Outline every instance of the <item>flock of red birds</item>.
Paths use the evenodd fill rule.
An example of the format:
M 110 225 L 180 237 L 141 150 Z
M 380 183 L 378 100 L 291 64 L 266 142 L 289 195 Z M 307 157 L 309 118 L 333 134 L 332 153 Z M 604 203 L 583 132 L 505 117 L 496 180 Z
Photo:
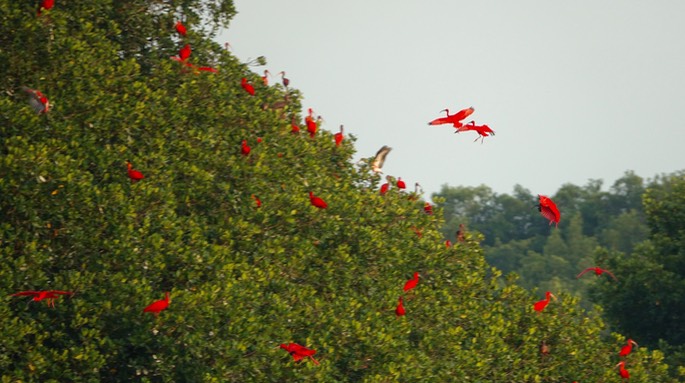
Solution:
M 444 109 L 447 115 L 430 121 L 429 125 L 451 124 L 457 133 L 474 130 L 478 135 L 474 142 L 480 138 L 482 143 L 485 137 L 494 136 L 495 132 L 487 125 L 476 125 L 474 120 L 464 124 L 462 121 L 474 112 L 474 107 L 469 107 L 451 115 L 448 109 Z M 55 307 L 55 300 L 64 295 L 72 296 L 75 292 L 54 290 L 32 291 L 17 292 L 10 296 L 31 296 L 33 301 L 39 302 L 46 299 L 48 307 Z M 22 86 L 21 89 L 28 98 L 29 105 L 38 115 L 50 112 L 50 104 L 46 96 L 37 90 Z M 560 213 L 555 203 L 547 196 L 539 195 L 537 207 L 541 215 L 557 227 L 560 220 Z M 316 351 L 295 343 L 285 343 L 278 346 L 290 354 L 296 362 L 309 357 L 316 365 L 320 364 L 313 356 Z M 196 70 L 217 73 L 216 69 L 205 66 L 199 67 L 189 62 L 192 51 L 190 44 L 185 44 L 179 51 L 178 56 L 170 57 L 185 66 Z M 170 293 L 166 291 L 164 299 L 154 301 L 143 309 L 143 313 L 151 313 L 157 316 L 169 307 Z M 372 163 L 372 171 L 380 173 L 386 157 L 392 148 L 383 146 L 377 153 Z M 313 111 L 310 107 L 304 123 L 311 138 L 315 137 L 321 118 L 314 119 Z M 128 176 L 131 182 L 135 183 L 144 179 L 143 173 L 133 168 L 132 162 L 126 161 Z M 551 292 L 547 291 L 544 299 L 533 304 L 534 311 L 540 313 L 550 304 L 550 298 L 557 299 Z M 329 204 L 309 190 L 310 204 L 318 209 L 326 209 Z M 420 274 L 415 272 L 412 279 L 406 281 L 402 292 L 407 293 L 418 285 Z M 604 273 L 617 280 L 610 271 L 597 267 L 589 267 L 578 274 L 577 278 L 592 270 L 599 277 Z M 397 317 L 406 316 L 404 297 L 400 295 L 395 311 Z M 638 346 L 632 339 L 628 339 L 626 344 L 618 354 L 622 358 L 631 353 L 633 345 Z M 255 87 L 243 76 L 240 85 L 251 96 L 255 96 Z M 54 0 L 42 0 L 38 10 L 38 17 L 45 10 L 51 10 L 54 5 Z M 187 36 L 187 28 L 179 20 L 175 25 L 176 32 L 183 38 Z M 617 364 L 621 378 L 628 379 L 630 374 L 625 368 L 625 359 Z M 386 195 L 393 180 L 388 176 L 380 188 L 380 195 Z M 340 146 L 344 138 L 343 125 L 334 136 L 335 145 Z M 245 139 L 241 145 L 241 154 L 248 157 L 252 149 Z M 394 185 L 400 190 L 406 189 L 406 183 L 399 176 Z M 457 242 L 464 242 L 464 226 L 460 225 L 457 235 Z M 300 129 L 293 116 L 291 123 L 291 133 L 299 133 Z M 280 73 L 284 87 L 288 88 L 290 81 L 282 70 Z M 433 214 L 432 205 L 426 201 L 424 208 L 425 214 Z M 268 86 L 269 70 L 264 70 L 263 83 Z M 549 347 L 543 341 L 540 352 L 549 353 Z M 262 201 L 253 194 L 257 209 L 262 206 Z M 415 183 L 415 193 L 409 198 L 416 198 L 420 185 Z M 449 239 L 445 245 L 451 246 Z M 417 235 L 421 235 L 417 228 Z

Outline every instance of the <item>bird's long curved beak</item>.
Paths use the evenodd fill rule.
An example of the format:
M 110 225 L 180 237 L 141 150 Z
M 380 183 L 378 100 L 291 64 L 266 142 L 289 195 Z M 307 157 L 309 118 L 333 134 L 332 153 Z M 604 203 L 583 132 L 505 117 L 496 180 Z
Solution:
M 550 293 L 550 296 L 554 298 L 554 299 L 556 302 L 557 298 L 554 294 Z
M 631 343 L 635 345 L 636 347 L 640 347 L 639 346 L 636 341 L 631 340 Z

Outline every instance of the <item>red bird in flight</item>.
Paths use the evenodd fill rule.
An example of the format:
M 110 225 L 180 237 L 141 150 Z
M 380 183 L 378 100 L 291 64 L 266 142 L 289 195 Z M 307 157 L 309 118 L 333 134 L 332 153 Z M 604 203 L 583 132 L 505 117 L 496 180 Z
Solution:
M 443 109 L 442 111 L 446 112 L 447 116 L 435 119 L 428 123 L 429 125 L 433 125 L 452 124 L 456 129 L 464 125 L 460 122 L 473 113 L 476 110 L 472 107 L 470 107 L 465 109 L 461 110 L 455 114 L 451 115 L 449 113 L 449 109 Z
M 634 344 L 637 347 L 639 347 L 637 343 L 631 339 L 628 339 L 626 345 L 622 347 L 619 353 L 619 357 L 624 357 L 628 355 L 632 352 L 632 348 Z
M 165 297 L 164 299 L 155 301 L 146 307 L 144 308 L 143 313 L 148 312 L 152 313 L 157 317 L 161 311 L 162 311 L 168 308 L 169 304 L 169 292 L 165 292 Z
M 247 79 L 244 76 L 241 80 L 241 85 L 246 92 L 253 96 L 254 96 L 255 92 L 253 85 L 249 83 Z
M 403 305 L 403 299 L 400 295 L 399 299 L 398 304 L 395 311 L 397 317 L 406 315 L 406 311 Z
M 42 92 L 23 86 L 22 85 L 21 89 L 28 97 L 28 101 L 31 107 L 37 114 L 48 113 L 50 108 L 50 104 L 48 99 Z
M 334 137 L 336 146 L 340 146 L 344 138 L 344 130 L 343 125 L 340 125 L 339 132 L 335 133 Z
M 604 273 L 606 273 L 612 277 L 613 279 L 617 280 L 617 278 L 610 271 L 603 269 L 599 267 L 588 267 L 577 275 L 576 278 L 579 278 L 586 273 L 590 271 L 594 271 L 597 277 Z
M 539 313 L 543 311 L 549 303 L 550 301 L 550 297 L 552 297 L 556 300 L 557 299 L 551 292 L 547 291 L 545 295 L 547 297 L 546 298 L 535 303 L 533 307 L 535 311 L 539 312 Z
M 178 34 L 184 37 L 186 37 L 187 33 L 187 29 L 186 28 L 181 21 L 177 21 L 177 22 L 175 25 L 175 29 Z
M 413 278 L 407 281 L 404 286 L 402 290 L 406 292 L 416 287 L 419 281 L 420 274 L 418 272 L 414 272 L 413 277 Z
M 495 132 L 487 125 L 475 125 L 475 121 L 470 121 L 468 124 L 458 127 L 455 133 L 466 131 L 475 131 L 480 135 L 473 141 L 475 142 L 480 138 L 483 143 L 485 137 L 494 136 Z
M 33 296 L 32 300 L 38 302 L 43 300 L 47 300 L 48 307 L 55 307 L 55 299 L 59 298 L 62 295 L 73 295 L 73 292 L 53 290 L 43 290 L 41 291 L 23 291 L 10 295 L 13 296 Z
M 285 350 L 291 355 L 292 355 L 295 362 L 298 362 L 304 358 L 309 357 L 317 366 L 320 363 L 312 356 L 316 354 L 316 350 L 310 349 L 300 345 L 296 343 L 288 343 L 286 344 L 281 344 L 280 347 Z
M 127 167 L 128 175 L 131 180 L 131 183 L 135 183 L 145 178 L 145 177 L 140 171 L 133 169 L 131 162 L 127 159 Z
M 328 206 L 326 202 L 321 198 L 316 196 L 310 190 L 309 195 L 311 204 L 316 207 L 320 209 L 324 209 Z
M 554 222 L 557 228 L 560 220 L 560 213 L 556 205 L 549 197 L 543 195 L 539 195 L 539 202 L 537 207 L 542 216 L 549 220 L 550 225 Z

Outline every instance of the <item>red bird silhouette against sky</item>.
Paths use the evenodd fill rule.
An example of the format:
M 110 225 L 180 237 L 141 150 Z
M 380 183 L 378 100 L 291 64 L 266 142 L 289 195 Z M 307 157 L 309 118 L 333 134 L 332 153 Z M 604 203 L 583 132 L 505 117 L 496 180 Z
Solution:
M 21 89 L 28 97 L 28 102 L 31 107 L 37 114 L 48 113 L 50 108 L 50 104 L 48 99 L 42 92 L 23 86 L 22 85 Z
M 631 339 L 628 339 L 626 345 L 621 348 L 619 354 L 620 357 L 624 357 L 628 355 L 632 352 L 632 348 L 634 344 L 637 347 L 639 347 L 637 343 Z
M 293 358 L 296 363 L 303 359 L 307 357 L 311 359 L 317 366 L 320 363 L 312 356 L 316 354 L 316 350 L 310 349 L 306 347 L 300 345 L 296 343 L 289 343 L 285 344 L 281 344 L 280 347 L 288 352 Z
M 535 303 L 533 307 L 535 311 L 539 313 L 541 312 L 546 308 L 550 301 L 550 297 L 552 297 L 556 300 L 557 299 L 551 292 L 547 291 L 545 295 L 547 297 L 546 298 Z
M 417 285 L 419 281 L 420 274 L 418 272 L 414 272 L 413 277 L 413 278 L 408 280 L 405 284 L 403 288 L 403 291 L 407 292 L 408 291 L 415 288 Z
M 343 125 L 340 125 L 339 132 L 335 133 L 334 138 L 336 147 L 341 145 L 342 142 L 344 138 L 344 130 Z
M 168 308 L 169 304 L 169 297 L 170 293 L 166 291 L 165 295 L 165 298 L 160 300 L 155 301 L 146 307 L 144 308 L 143 313 L 148 312 L 152 313 L 157 317 L 161 311 L 162 311 Z
M 145 177 L 140 171 L 133 169 L 133 167 L 130 161 L 128 159 L 127 161 L 127 165 L 128 177 L 130 178 L 131 182 L 131 183 L 135 183 L 145 178 Z
M 576 278 L 579 278 L 586 273 L 590 271 L 594 271 L 596 276 L 599 276 L 605 273 L 609 275 L 615 280 L 617 280 L 617 278 L 610 271 L 603 269 L 599 267 L 588 267 L 577 275 Z
M 483 143 L 485 137 L 494 136 L 495 132 L 487 125 L 475 125 L 475 121 L 470 121 L 469 123 L 458 128 L 455 133 L 466 131 L 475 131 L 480 135 L 473 141 L 475 142 L 480 138 Z
M 310 190 L 309 195 L 311 204 L 316 207 L 320 209 L 324 209 L 328 206 L 326 202 L 321 198 L 316 196 Z
M 449 109 L 443 109 L 442 111 L 446 112 L 447 116 L 439 118 L 433 120 L 428 123 L 429 125 L 433 125 L 452 124 L 456 129 L 464 125 L 460 122 L 473 113 L 475 109 L 472 107 L 471 107 L 461 110 L 455 114 L 451 115 L 449 113 Z
M 186 28 L 181 21 L 177 21 L 177 22 L 175 25 L 175 29 L 178 34 L 184 37 L 186 37 L 187 33 L 187 29 Z
M 241 80 L 241 85 L 244 90 L 251 95 L 254 96 L 255 92 L 253 85 L 249 83 L 247 79 L 244 76 Z
M 10 295 L 13 296 L 33 296 L 32 300 L 38 302 L 43 300 L 47 300 L 48 307 L 55 307 L 55 299 L 59 298 L 62 295 L 72 295 L 75 293 L 67 291 L 49 290 L 44 290 L 40 291 L 23 291 Z
M 397 317 L 406 315 L 406 311 L 403 305 L 403 299 L 400 295 L 398 302 L 398 304 L 395 311 Z
M 554 222 L 557 228 L 560 220 L 560 213 L 556 205 L 549 197 L 542 195 L 538 195 L 539 197 L 538 209 L 542 216 L 549 220 L 550 225 Z

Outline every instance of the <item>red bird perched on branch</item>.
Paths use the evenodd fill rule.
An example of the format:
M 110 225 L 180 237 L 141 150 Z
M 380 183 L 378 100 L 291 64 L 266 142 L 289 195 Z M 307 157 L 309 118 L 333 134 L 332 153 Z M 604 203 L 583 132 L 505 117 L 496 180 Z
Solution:
M 312 138 L 315 136 L 318 127 L 313 117 L 313 111 L 310 107 L 308 110 L 308 115 L 305 119 L 306 127 L 307 125 L 307 130 Z
M 471 107 L 461 110 L 455 114 L 451 115 L 449 113 L 449 109 L 443 109 L 442 111 L 446 112 L 447 116 L 435 119 L 428 123 L 429 125 L 433 125 L 452 124 L 455 128 L 459 128 L 463 125 L 461 121 L 473 113 L 475 109 L 472 107 Z
M 557 299 L 551 292 L 547 291 L 545 295 L 547 297 L 546 298 L 535 303 L 533 307 L 535 311 L 539 312 L 539 313 L 543 311 L 549 303 L 550 301 L 550 297 L 552 297 L 556 300 Z
M 295 117 L 293 116 L 291 120 L 291 133 L 296 134 L 297 134 L 300 132 L 300 128 L 299 127 L 295 122 Z
M 336 147 L 340 146 L 344 138 L 344 129 L 342 124 L 341 123 L 339 130 L 339 132 L 335 133 L 334 138 Z
M 636 347 L 640 347 L 639 346 L 636 342 L 631 339 L 628 339 L 626 345 L 622 347 L 619 353 L 619 357 L 624 357 L 628 355 L 632 352 L 632 348 L 634 344 Z
M 285 76 L 286 73 L 283 71 L 279 72 L 279 73 L 282 77 L 282 82 L 285 88 L 287 88 L 289 86 L 290 80 L 287 78 Z
M 424 205 L 424 212 L 429 215 L 431 215 L 433 214 L 432 205 L 430 203 L 426 202 Z
M 617 278 L 610 271 L 603 269 L 599 267 L 589 267 L 584 270 L 578 274 L 576 278 L 579 278 L 586 273 L 590 271 L 594 271 L 597 277 L 604 273 L 606 273 L 612 277 L 613 279 L 617 280 Z
M 418 272 L 414 272 L 413 277 L 413 278 L 407 281 L 404 286 L 402 290 L 406 292 L 416 287 L 419 281 L 420 274 Z
M 253 96 L 254 96 L 255 92 L 253 85 L 249 83 L 247 79 L 244 76 L 241 80 L 241 85 L 246 92 Z
M 322 199 L 321 198 L 316 196 L 310 190 L 309 195 L 311 204 L 316 207 L 320 209 L 324 209 L 328 206 L 326 202 Z
M 557 228 L 560 218 L 560 213 L 556 205 L 549 197 L 543 195 L 539 195 L 539 202 L 537 207 L 542 216 L 549 220 L 550 225 L 554 222 Z
M 185 61 L 191 56 L 192 50 L 190 46 L 190 44 L 185 44 L 179 51 L 179 57 L 181 61 Z
M 268 86 L 269 81 L 268 80 L 268 76 L 270 76 L 270 72 L 268 70 L 264 70 L 264 76 L 261 77 L 262 80 L 265 86 Z
M 51 10 L 54 6 L 54 0 L 42 0 L 38 9 L 37 14 L 38 16 L 42 16 L 41 15 L 42 10 Z
M 168 308 L 169 304 L 169 292 L 165 292 L 165 298 L 161 300 L 156 301 L 144 308 L 143 313 L 148 312 L 152 313 L 157 317 L 161 311 L 162 311 Z
M 620 375 L 622 379 L 629 379 L 630 377 L 629 371 L 625 369 L 625 361 L 621 361 L 615 366 L 619 368 L 619 375 Z
M 396 184 L 397 188 L 400 189 L 406 189 L 406 185 L 404 181 L 400 178 L 402 177 L 398 177 Z
M 140 171 L 133 169 L 131 162 L 127 159 L 127 167 L 128 175 L 131 180 L 131 183 L 135 183 L 145 178 L 145 177 Z
M 386 194 L 388 192 L 389 188 L 389 183 L 387 182 L 383 184 L 382 184 L 380 188 L 380 195 L 382 196 Z
M 406 311 L 403 305 L 403 299 L 400 295 L 399 299 L 398 304 L 395 311 L 397 317 L 406 315 Z
M 175 25 L 175 29 L 178 34 L 184 37 L 186 37 L 187 33 L 187 29 L 186 28 L 181 21 L 177 21 L 177 22 Z
M 253 194 L 251 197 L 255 200 L 256 206 L 256 208 L 261 208 L 262 204 L 261 200 Z
M 288 343 L 286 344 L 281 344 L 280 347 L 288 352 L 293 358 L 296 363 L 305 358 L 308 357 L 317 365 L 320 363 L 312 356 L 316 354 L 316 350 L 309 349 L 296 343 Z
M 464 131 L 475 131 L 480 135 L 473 141 L 475 142 L 480 138 L 483 143 L 484 138 L 488 136 L 494 136 L 495 132 L 487 125 L 475 125 L 475 121 L 470 121 L 468 124 L 458 127 L 455 133 L 458 133 Z
M 48 113 L 50 108 L 50 104 L 48 99 L 42 92 L 23 86 L 22 85 L 21 89 L 28 97 L 28 102 L 31 107 L 37 114 Z
M 67 291 L 49 290 L 44 290 L 42 291 L 23 291 L 10 295 L 13 296 L 33 296 L 32 300 L 38 302 L 43 300 L 47 300 L 48 307 L 55 307 L 54 301 L 62 295 L 72 295 L 75 293 Z
M 241 149 L 241 153 L 243 156 L 247 156 L 250 154 L 251 148 L 247 143 L 247 140 L 243 140 L 242 142 Z

